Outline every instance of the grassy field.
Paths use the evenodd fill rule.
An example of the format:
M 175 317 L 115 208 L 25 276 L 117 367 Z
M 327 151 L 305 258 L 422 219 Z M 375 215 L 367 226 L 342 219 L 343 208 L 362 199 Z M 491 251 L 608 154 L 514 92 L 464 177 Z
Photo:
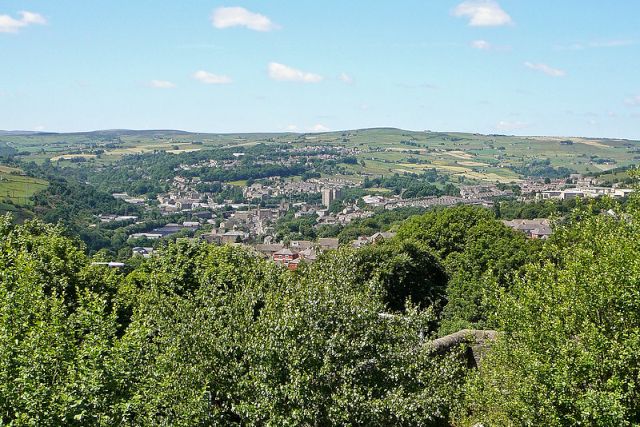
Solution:
M 0 144 L 11 147 L 21 153 L 18 158 L 29 161 L 42 162 L 48 159 L 64 166 L 77 166 L 80 162 L 98 165 L 110 164 L 126 155 L 156 151 L 165 151 L 178 154 L 184 152 L 222 148 L 246 147 L 258 144 L 290 144 L 294 146 L 323 145 L 358 149 L 357 157 L 365 164 L 346 165 L 354 180 L 361 180 L 365 176 L 376 176 L 397 173 L 419 173 L 432 167 L 456 180 L 463 179 L 498 182 L 515 182 L 522 178 L 510 168 L 526 165 L 533 161 L 548 160 L 553 167 L 565 167 L 580 173 L 605 171 L 638 163 L 640 159 L 640 141 L 612 139 L 549 137 L 523 137 L 500 135 L 486 135 L 463 133 L 419 132 L 388 128 L 377 128 L 313 134 L 276 133 L 232 134 L 204 134 L 173 131 L 105 131 L 69 134 L 45 134 L 0 136 Z
M 29 205 L 30 201 L 29 198 L 36 192 L 46 188 L 47 182 L 39 179 L 17 175 L 10 173 L 2 172 L 8 168 L 3 167 L 0 171 L 0 200 L 6 201 L 8 200 L 17 205 Z

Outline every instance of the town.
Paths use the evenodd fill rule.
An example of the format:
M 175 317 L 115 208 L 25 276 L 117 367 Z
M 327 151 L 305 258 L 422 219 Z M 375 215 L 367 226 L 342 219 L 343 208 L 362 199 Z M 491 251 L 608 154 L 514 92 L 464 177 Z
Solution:
M 270 176 L 255 182 L 249 182 L 241 187 L 241 198 L 222 200 L 206 189 L 214 185 L 237 188 L 234 184 L 206 182 L 197 176 L 188 177 L 180 172 L 204 166 L 201 161 L 198 165 L 180 165 L 170 183 L 169 191 L 158 195 L 154 201 L 140 197 L 132 197 L 125 193 L 113 193 L 113 197 L 146 209 L 158 209 L 163 217 L 182 217 L 184 221 L 129 234 L 129 240 L 140 244 L 132 248 L 134 255 L 150 256 L 153 252 L 154 241 L 177 235 L 186 238 L 195 238 L 214 244 L 231 244 L 249 247 L 257 254 L 291 269 L 296 269 L 300 262 L 312 263 L 322 251 L 337 248 L 341 243 L 358 247 L 393 237 L 394 233 L 378 231 L 369 236 L 360 236 L 348 242 L 340 242 L 337 237 L 320 237 L 314 232 L 315 239 L 291 239 L 278 233 L 278 224 L 289 219 L 296 220 L 301 219 L 314 230 L 335 226 L 345 226 L 355 221 L 372 217 L 375 213 L 403 208 L 431 208 L 470 205 L 491 208 L 505 198 L 525 203 L 546 200 L 563 200 L 601 197 L 624 198 L 634 190 L 616 185 L 608 187 L 600 186 L 597 179 L 579 174 L 573 174 L 566 178 L 552 180 L 531 178 L 506 185 L 487 183 L 458 186 L 456 195 L 447 195 L 405 198 L 402 194 L 391 194 L 366 188 L 360 183 L 341 178 L 310 178 L 303 180 L 293 177 Z M 524 233 L 531 238 L 547 238 L 553 233 L 549 218 L 502 221 L 508 226 Z M 116 215 L 105 212 L 97 217 L 102 222 L 140 223 L 137 216 Z M 229 164 L 207 162 L 205 166 L 229 168 Z

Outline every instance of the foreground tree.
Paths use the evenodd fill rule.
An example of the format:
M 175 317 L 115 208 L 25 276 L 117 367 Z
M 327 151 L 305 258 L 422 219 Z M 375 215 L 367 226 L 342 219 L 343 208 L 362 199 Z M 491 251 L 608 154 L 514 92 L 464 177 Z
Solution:
M 540 242 L 532 241 L 525 238 L 524 234 L 511 229 L 495 219 L 492 212 L 484 208 L 468 206 L 458 206 L 452 208 L 430 211 L 423 215 L 410 218 L 399 229 L 397 239 L 403 242 L 415 241 L 437 255 L 438 264 L 443 266 L 448 276 L 448 282 L 442 287 L 445 291 L 441 297 L 446 304 L 443 310 L 439 335 L 445 335 L 466 328 L 477 328 L 496 327 L 487 319 L 493 308 L 490 296 L 497 286 L 508 289 L 521 267 L 527 263 L 536 259 L 541 246 Z
M 110 406 L 116 397 L 115 380 L 117 373 L 110 364 L 111 348 L 117 332 L 116 313 L 109 301 L 117 279 L 112 272 L 90 266 L 86 257 L 76 243 L 63 236 L 59 228 L 34 222 L 21 226 L 11 226 L 9 217 L 5 217 L 0 223 L 0 417 L 2 424 L 23 425 L 66 425 L 111 424 L 115 421 L 110 415 Z
M 640 242 L 640 224 L 637 211 L 632 215 L 621 213 L 616 217 L 601 215 L 594 216 L 584 211 L 577 211 L 572 224 L 557 230 L 556 236 L 546 249 L 546 262 L 529 266 L 523 279 L 517 281 L 511 293 L 504 291 L 499 295 L 495 320 L 503 334 L 484 361 L 481 370 L 468 382 L 466 408 L 460 419 L 472 424 L 479 421 L 492 425 L 600 425 L 614 426 L 635 425 L 640 422 L 640 291 Z
M 362 283 L 375 279 L 381 286 L 383 300 L 386 306 L 386 310 L 397 312 L 405 312 L 405 305 L 408 301 L 422 308 L 432 307 L 442 304 L 445 297 L 447 282 L 447 275 L 442 265 L 431 249 L 424 244 L 414 240 L 393 240 L 367 245 L 358 250 L 342 248 L 343 254 L 351 258 L 351 264 L 356 274 L 355 281 Z
M 454 354 L 443 357 L 434 355 L 422 340 L 434 318 L 430 311 L 409 306 L 405 316 L 385 316 L 384 287 L 378 280 L 361 280 L 356 267 L 357 256 L 351 251 L 330 254 L 309 268 L 292 274 L 254 258 L 242 250 L 228 247 L 196 246 L 178 244 L 144 273 L 130 276 L 132 292 L 136 294 L 131 323 L 122 341 L 121 359 L 129 361 L 128 412 L 122 414 L 135 424 L 341 425 L 345 424 L 374 425 L 444 425 L 464 375 L 463 367 Z M 190 283 L 188 288 L 177 288 L 174 283 Z

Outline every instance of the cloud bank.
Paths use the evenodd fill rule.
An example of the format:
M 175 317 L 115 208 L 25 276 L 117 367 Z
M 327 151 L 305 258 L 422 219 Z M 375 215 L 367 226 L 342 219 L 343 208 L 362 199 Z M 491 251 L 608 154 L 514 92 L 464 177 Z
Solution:
M 47 23 L 47 21 L 41 14 L 26 11 L 19 12 L 20 17 L 16 19 L 8 15 L 0 15 L 0 33 L 16 33 L 23 28 L 32 25 L 43 25 Z
M 266 32 L 280 28 L 277 24 L 273 23 L 269 18 L 261 14 L 252 12 L 242 7 L 220 7 L 215 10 L 211 18 L 213 26 L 219 29 L 224 29 L 234 27 L 244 27 L 255 31 Z
M 205 84 L 228 84 L 232 82 L 231 78 L 225 75 L 219 75 L 208 72 L 203 70 L 199 70 L 193 74 L 193 78 Z
M 498 3 L 492 0 L 468 0 L 458 5 L 452 12 L 455 17 L 465 17 L 469 19 L 469 25 L 472 26 L 484 27 L 509 25 L 513 24 L 512 18 L 500 7 Z
M 271 79 L 279 81 L 286 81 L 308 83 L 316 83 L 320 82 L 324 79 L 323 76 L 313 73 L 299 70 L 280 63 L 272 62 L 268 64 L 268 74 Z
M 556 77 L 562 77 L 566 75 L 566 72 L 563 70 L 555 68 L 543 63 L 537 63 L 525 62 L 524 64 L 527 68 L 541 72 L 549 76 Z

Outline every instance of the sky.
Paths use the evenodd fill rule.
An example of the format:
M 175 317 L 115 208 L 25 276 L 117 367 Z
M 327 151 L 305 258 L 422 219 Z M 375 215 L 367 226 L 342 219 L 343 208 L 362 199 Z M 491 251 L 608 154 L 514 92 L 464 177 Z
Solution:
M 176 129 L 205 132 L 307 132 L 375 127 L 527 135 L 587 136 L 640 139 L 640 2 L 629 0 L 605 2 L 601 0 L 438 0 L 296 1 L 128 0 L 0 0 L 0 130 L 40 130 L 64 132 L 104 129 Z

